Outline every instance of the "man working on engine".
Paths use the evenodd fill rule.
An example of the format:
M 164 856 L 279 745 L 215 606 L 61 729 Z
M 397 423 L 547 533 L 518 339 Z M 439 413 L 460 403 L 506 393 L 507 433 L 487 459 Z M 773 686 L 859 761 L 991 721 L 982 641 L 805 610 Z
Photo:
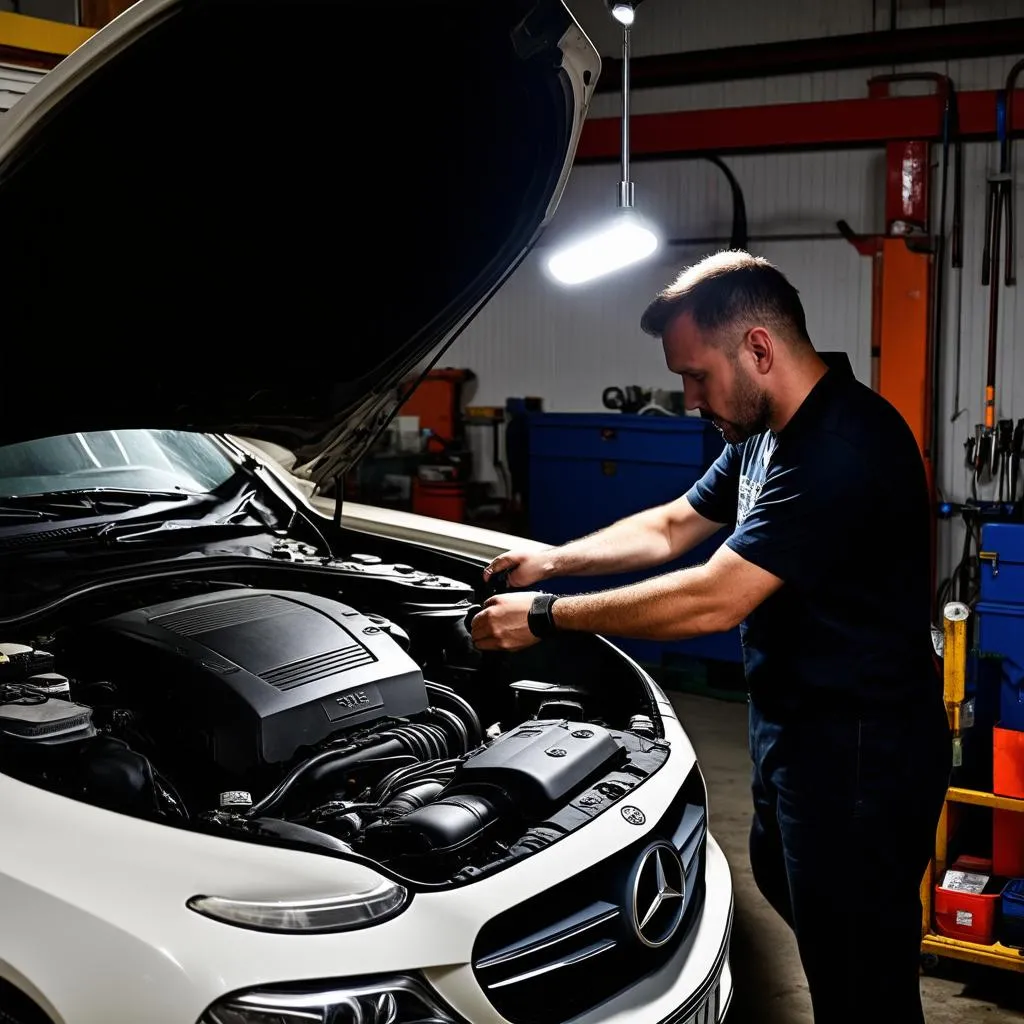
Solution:
M 509 584 L 520 589 L 560 575 L 595 575 L 656 567 L 675 559 L 727 525 L 732 531 L 708 563 L 611 590 L 559 597 L 523 591 L 490 597 L 471 625 L 480 650 L 517 650 L 565 629 L 642 639 L 675 640 L 741 627 L 748 687 L 754 813 L 750 839 L 750 861 L 758 887 L 795 931 L 817 1024 L 854 1020 L 915 1024 L 924 1020 L 919 994 L 920 883 L 930 857 L 951 763 L 949 732 L 930 641 L 929 505 L 923 463 L 911 431 L 895 409 L 847 372 L 827 367 L 810 342 L 799 294 L 775 267 L 744 252 L 717 253 L 685 271 L 648 306 L 640 324 L 662 340 L 667 366 L 682 377 L 686 404 L 714 422 L 727 443 L 721 457 L 684 496 L 611 525 L 593 535 L 539 553 L 511 551 L 493 560 L 484 577 L 510 568 Z

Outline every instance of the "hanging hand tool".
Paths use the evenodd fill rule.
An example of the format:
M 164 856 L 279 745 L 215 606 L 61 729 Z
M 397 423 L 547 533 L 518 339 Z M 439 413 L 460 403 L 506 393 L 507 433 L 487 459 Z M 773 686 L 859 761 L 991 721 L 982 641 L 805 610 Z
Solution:
M 993 478 L 998 478 L 998 502 L 1004 501 L 1013 435 L 1014 424 L 1012 419 L 1008 420 L 1000 420 L 997 425 L 993 450 Z
M 955 422 L 963 412 L 969 411 L 960 405 L 963 322 L 962 314 L 963 306 L 963 213 L 964 191 L 964 146 L 959 131 L 959 112 L 958 103 L 954 97 L 951 118 L 951 132 L 956 139 L 954 151 L 953 198 L 953 220 L 951 234 L 951 268 L 956 271 L 957 293 L 954 399 L 950 422 Z
M 1017 79 L 1024 68 L 1024 58 L 1013 66 L 1008 74 L 1006 82 L 1006 97 L 1005 112 L 1007 120 L 1003 126 L 1003 144 L 1006 154 L 1005 162 L 1010 181 L 1005 193 L 1006 226 L 1007 230 L 1006 249 L 1005 283 L 1009 288 L 1016 285 L 1014 193 L 1014 161 L 1013 116 Z
M 1018 486 L 1021 472 L 1021 460 L 1024 455 L 1024 417 L 1017 421 L 1016 429 L 1014 429 L 1010 445 L 1008 483 L 1008 501 L 1012 503 L 1016 502 Z
M 975 424 L 974 437 L 969 437 L 965 443 L 966 456 L 965 461 L 966 467 L 972 471 L 972 489 L 976 490 L 976 486 L 984 481 L 985 477 L 991 474 L 994 433 L 986 429 L 984 424 Z
M 995 387 L 997 371 L 997 356 L 1001 233 L 1004 219 L 1006 227 L 1004 281 L 1007 288 L 1016 284 L 1013 197 L 1013 145 L 1011 137 L 1013 102 L 1017 79 L 1024 66 L 1024 60 L 1020 60 L 1012 67 L 1007 77 L 1004 91 L 998 94 L 996 117 L 1000 156 L 998 173 L 989 177 L 987 184 L 985 216 L 985 241 L 982 260 L 982 285 L 990 288 L 986 385 L 985 396 L 985 429 L 988 434 L 995 429 Z

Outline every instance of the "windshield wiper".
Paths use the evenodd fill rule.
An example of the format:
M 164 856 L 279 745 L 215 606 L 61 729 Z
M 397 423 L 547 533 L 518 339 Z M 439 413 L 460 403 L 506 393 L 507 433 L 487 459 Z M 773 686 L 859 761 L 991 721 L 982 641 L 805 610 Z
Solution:
M 187 493 L 178 491 L 156 491 L 103 487 L 56 491 L 34 494 L 2 497 L 3 504 L 0 508 L 0 518 L 20 518 L 31 520 L 67 518 L 78 515 L 109 515 L 137 509 L 156 502 L 177 502 L 188 501 L 190 497 Z
M 111 523 L 99 529 L 97 538 L 106 543 L 127 543 L 158 540 L 172 540 L 184 532 L 188 532 L 191 540 L 198 539 L 197 531 L 205 530 L 217 537 L 263 533 L 276 530 L 278 525 L 271 511 L 260 502 L 256 491 L 246 490 L 226 507 L 220 506 L 217 511 L 203 518 L 192 520 L 165 520 L 155 525 L 141 526 L 136 523 Z
M 1 505 L 0 510 L 0 526 L 9 521 L 23 522 L 28 521 L 34 522 L 44 520 L 50 520 L 59 518 L 59 514 L 55 512 L 7 505 Z
M 169 520 L 148 528 L 139 528 L 135 525 L 112 523 L 102 527 L 96 532 L 96 539 L 107 544 L 151 543 L 155 542 L 186 543 L 185 533 L 189 543 L 196 542 L 206 533 L 219 540 L 227 536 L 241 536 L 267 533 L 268 529 L 264 524 L 230 522 Z

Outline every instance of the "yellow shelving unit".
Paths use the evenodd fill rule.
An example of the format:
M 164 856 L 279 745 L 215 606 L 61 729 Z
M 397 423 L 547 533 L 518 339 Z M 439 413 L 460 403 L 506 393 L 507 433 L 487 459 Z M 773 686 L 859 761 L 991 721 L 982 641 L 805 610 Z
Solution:
M 935 854 L 922 882 L 921 899 L 923 909 L 922 954 L 955 959 L 1017 972 L 1024 973 L 1024 951 L 997 943 L 988 945 L 947 937 L 934 931 L 933 912 L 933 893 L 935 880 L 942 877 L 948 865 L 949 809 L 951 805 L 962 804 L 980 806 L 998 810 L 1024 813 L 1024 800 L 999 795 L 989 792 L 951 787 L 947 791 L 936 834 Z M 961 606 L 944 619 L 944 691 L 947 713 L 955 738 L 960 736 L 960 713 L 965 696 L 967 607 Z
M 56 60 L 71 53 L 96 31 L 92 28 L 67 24 L 0 10 L 0 46 L 9 51 L 23 51 L 27 54 L 52 56 Z M 8 59 L 13 55 L 8 53 Z

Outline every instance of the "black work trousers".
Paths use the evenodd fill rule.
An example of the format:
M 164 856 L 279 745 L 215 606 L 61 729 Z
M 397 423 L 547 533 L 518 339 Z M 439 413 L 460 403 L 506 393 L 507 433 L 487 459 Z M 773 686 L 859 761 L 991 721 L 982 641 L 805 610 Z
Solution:
M 919 979 L 922 914 L 919 887 L 934 849 L 935 833 L 951 769 L 951 737 L 940 696 L 925 708 L 867 716 L 831 712 L 780 716 L 767 714 L 750 703 L 750 750 L 753 763 L 754 814 L 750 838 L 750 858 L 755 880 L 763 895 L 794 930 L 817 1024 L 870 1021 L 874 1024 L 923 1024 Z

